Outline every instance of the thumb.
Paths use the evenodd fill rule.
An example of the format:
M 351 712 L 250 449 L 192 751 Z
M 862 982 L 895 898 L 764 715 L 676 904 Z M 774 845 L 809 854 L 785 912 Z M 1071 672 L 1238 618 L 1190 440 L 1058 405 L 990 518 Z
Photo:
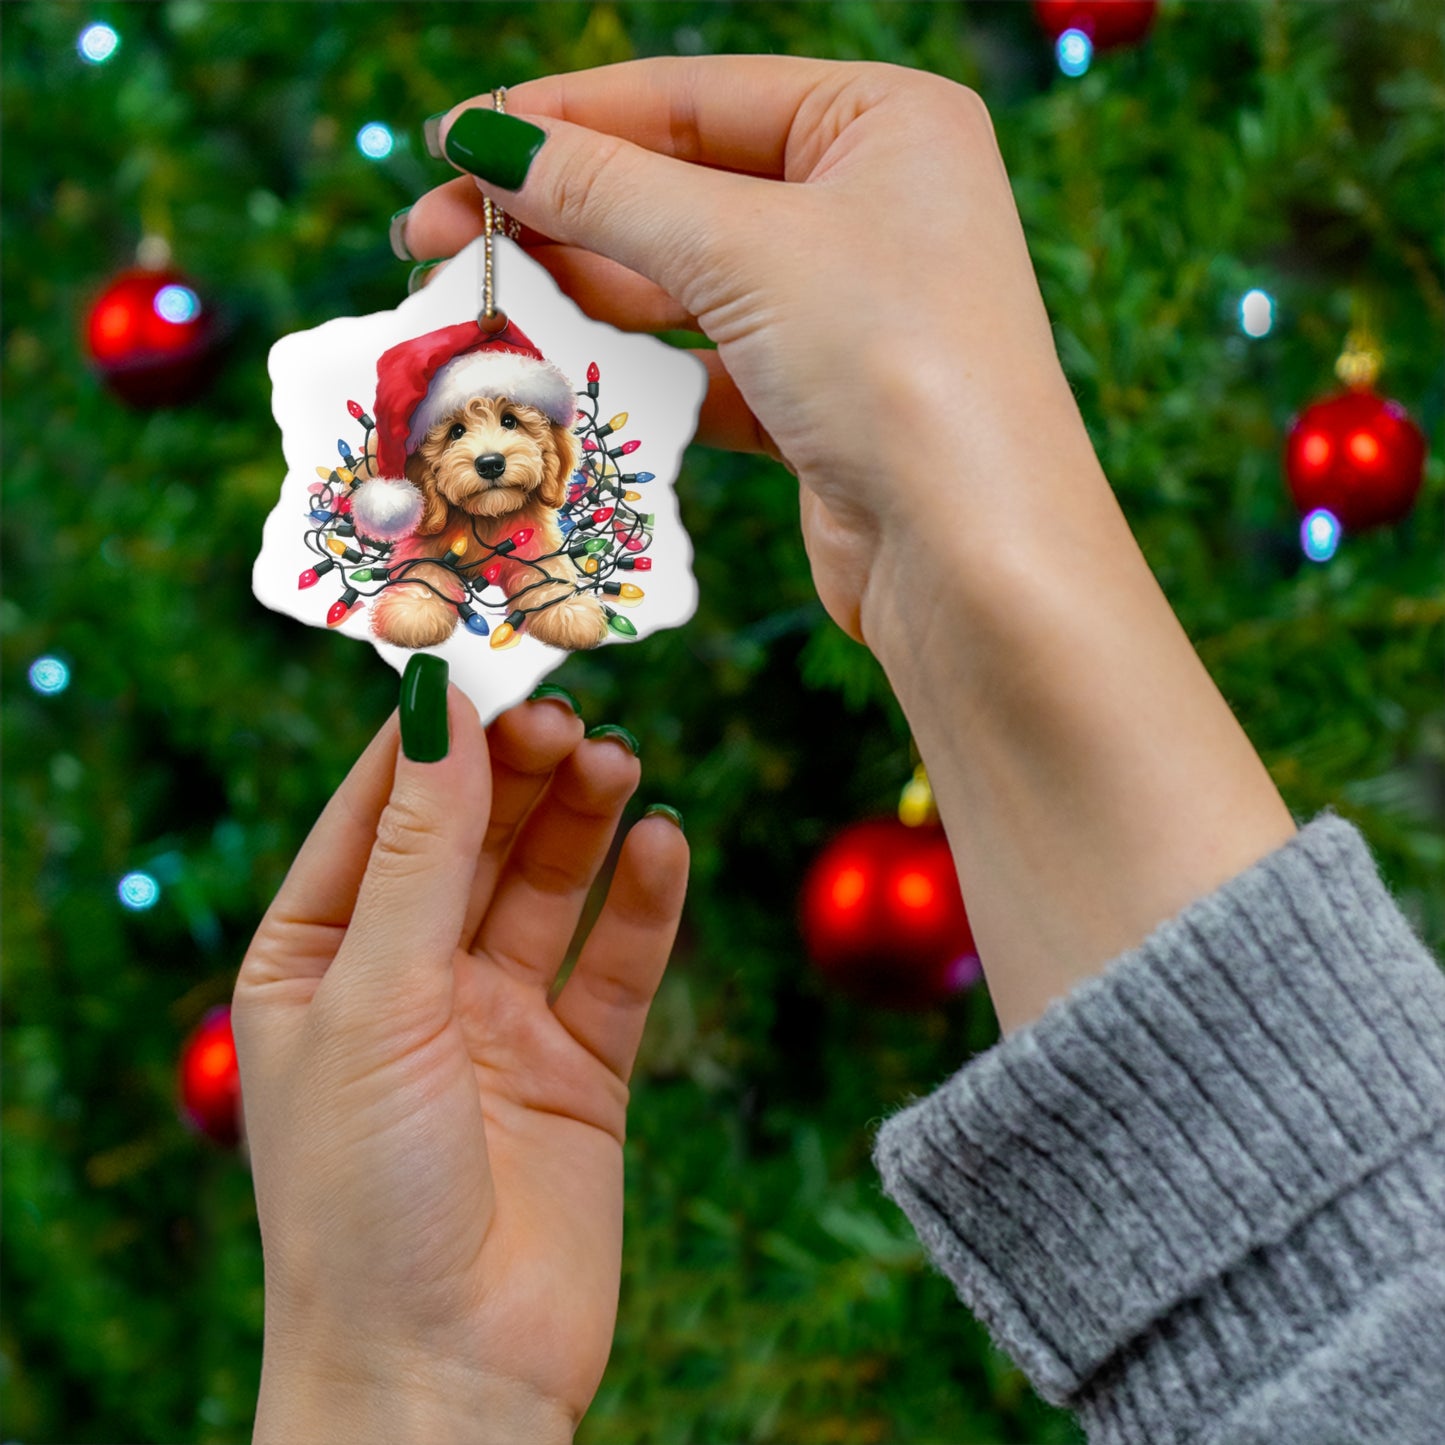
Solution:
M 443 156 L 475 178 L 482 193 L 502 207 L 510 217 L 553 241 L 574 245 L 606 257 L 655 282 L 696 315 L 692 300 L 698 282 L 716 270 L 723 256 L 739 254 L 737 230 L 762 208 L 768 183 L 758 179 L 693 164 L 646 149 L 627 140 L 546 115 L 499 114 L 484 104 L 458 108 L 443 120 L 439 134 Z
M 413 654 L 403 677 L 400 705 L 401 739 L 390 795 L 382 811 L 351 919 L 323 986 L 353 1002 L 364 998 L 364 1013 L 397 1028 L 419 1023 L 440 1025 L 439 1013 L 450 1011 L 454 954 L 458 947 L 478 857 L 491 812 L 491 777 L 485 733 L 474 705 L 458 688 L 448 685 L 447 663 L 431 654 Z

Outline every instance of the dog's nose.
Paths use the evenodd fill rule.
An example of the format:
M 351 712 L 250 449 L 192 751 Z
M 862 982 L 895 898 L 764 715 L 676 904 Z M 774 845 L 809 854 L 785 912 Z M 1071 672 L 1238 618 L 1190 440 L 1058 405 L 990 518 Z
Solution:
M 475 467 L 480 477 L 488 481 L 493 481 L 501 477 L 507 464 L 503 455 L 495 453 L 478 456 L 475 461 Z

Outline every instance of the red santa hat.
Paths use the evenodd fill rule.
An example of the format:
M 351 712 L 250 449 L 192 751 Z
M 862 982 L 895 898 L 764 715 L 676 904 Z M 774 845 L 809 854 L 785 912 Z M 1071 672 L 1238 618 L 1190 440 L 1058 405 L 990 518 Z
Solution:
M 358 485 L 351 494 L 352 514 L 358 532 L 378 540 L 395 541 L 412 533 L 424 509 L 421 494 L 405 476 L 405 464 L 432 426 L 476 397 L 503 397 L 538 408 L 556 424 L 570 423 L 576 415 L 576 392 L 567 377 L 510 321 L 501 332 L 486 334 L 471 320 L 407 340 L 385 351 L 377 362 L 378 381 L 374 410 L 377 444 L 376 477 Z

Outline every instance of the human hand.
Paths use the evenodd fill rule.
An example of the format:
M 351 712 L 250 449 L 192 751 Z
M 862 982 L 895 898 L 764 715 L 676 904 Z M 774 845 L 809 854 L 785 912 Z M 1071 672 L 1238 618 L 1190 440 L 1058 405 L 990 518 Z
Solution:
M 589 315 L 627 330 L 698 329 L 718 345 L 698 352 L 711 374 L 697 436 L 709 445 L 768 452 L 799 477 L 803 534 L 821 600 L 836 622 L 862 641 L 866 595 L 881 551 L 935 548 L 950 530 L 939 518 L 964 514 L 994 549 L 1030 531 L 1016 508 L 1032 503 L 1031 525 L 1045 525 L 1049 506 L 1036 496 L 1038 475 L 1056 477 L 1074 461 L 1101 477 L 1057 353 L 987 109 L 975 92 L 930 73 L 889 65 L 771 56 L 642 59 L 523 83 L 507 90 L 507 114 L 542 126 L 547 136 L 517 191 L 466 175 L 422 196 L 404 219 L 404 243 L 414 257 L 451 256 L 481 232 L 484 193 L 523 226 L 520 241 Z M 486 94 L 463 102 L 440 120 L 439 135 L 454 163 L 485 170 L 491 143 L 467 133 L 466 111 L 492 108 Z
M 678 826 L 649 816 L 628 832 L 604 907 L 556 1001 L 548 997 L 640 769 L 631 747 L 614 736 L 585 739 L 582 721 L 555 700 L 532 700 L 500 715 L 485 735 L 472 704 L 454 687 L 445 689 L 451 748 L 439 762 L 416 762 L 398 752 L 399 715 L 389 718 L 322 813 L 254 937 L 237 978 L 232 1015 L 265 1261 L 266 1337 L 255 1441 L 567 1441 L 596 1393 L 611 1348 L 619 1292 L 627 1080 L 677 926 L 686 884 L 687 848 Z

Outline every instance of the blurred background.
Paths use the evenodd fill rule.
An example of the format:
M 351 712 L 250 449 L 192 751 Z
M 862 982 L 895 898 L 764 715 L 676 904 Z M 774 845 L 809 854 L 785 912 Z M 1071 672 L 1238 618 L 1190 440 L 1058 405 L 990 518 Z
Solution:
M 1200 653 L 1301 822 L 1330 805 L 1362 828 L 1403 908 L 1433 949 L 1445 945 L 1445 712 L 1441 699 L 1442 136 L 1442 15 L 1433 3 L 1167 3 L 1126 23 L 1024 3 L 804 4 L 41 3 L 3 8 L 4 1313 L 0 1350 L 6 1440 L 246 1442 L 262 1358 L 262 1265 L 249 1172 L 228 1138 L 224 1040 L 215 1025 L 252 932 L 324 801 L 397 701 L 397 675 L 368 648 L 266 611 L 251 597 L 250 569 L 284 473 L 265 361 L 283 333 L 397 304 L 410 271 L 387 247 L 388 216 L 453 172 L 424 153 L 421 119 L 495 85 L 639 56 L 757 51 L 898 62 L 972 85 L 989 101 L 1067 373 L 1136 537 Z M 611 1365 L 579 1441 L 706 1442 L 1068 1442 L 1082 1437 L 994 1350 L 880 1190 L 867 1153 L 881 1116 L 935 1086 L 998 1036 L 987 994 L 959 971 L 904 1010 L 865 976 L 839 973 L 797 919 L 809 867 L 865 818 L 892 818 L 918 758 L 879 668 L 822 614 L 797 530 L 797 484 L 769 461 L 691 448 L 678 485 L 702 593 L 687 627 L 568 661 L 552 678 L 577 693 L 589 723 L 619 721 L 640 737 L 645 780 L 627 821 L 656 799 L 683 810 L 696 860 L 686 919 L 633 1079 L 622 1310 Z M 868 943 L 902 979 L 936 965 L 885 936 Z M 1422 472 L 1412 426 L 1432 444 Z

